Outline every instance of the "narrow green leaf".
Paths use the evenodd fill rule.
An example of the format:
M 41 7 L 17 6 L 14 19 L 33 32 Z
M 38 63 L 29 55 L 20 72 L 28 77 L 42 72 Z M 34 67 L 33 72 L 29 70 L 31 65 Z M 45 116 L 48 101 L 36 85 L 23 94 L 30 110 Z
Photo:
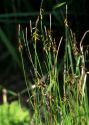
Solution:
M 18 96 L 19 95 L 15 92 L 10 90 L 7 90 L 10 95 L 14 96 Z
M 17 55 L 15 49 L 7 38 L 2 29 L 0 29 L 0 34 L 1 42 L 5 45 L 8 50 L 8 51 L 12 56 L 19 65 L 19 60 Z
M 54 10 L 66 4 L 66 2 L 61 2 L 63 3 L 59 3 L 53 7 L 53 11 Z

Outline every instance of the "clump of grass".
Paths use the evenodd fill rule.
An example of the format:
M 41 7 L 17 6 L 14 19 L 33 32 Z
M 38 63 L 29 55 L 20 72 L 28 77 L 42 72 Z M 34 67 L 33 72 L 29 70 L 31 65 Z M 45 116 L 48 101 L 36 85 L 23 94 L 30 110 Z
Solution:
M 19 49 L 21 56 L 23 71 L 26 85 L 28 93 L 29 99 L 28 98 L 29 103 L 31 103 L 33 109 L 33 113 L 32 118 L 29 124 L 42 125 L 88 125 L 89 123 L 89 116 L 88 118 L 89 112 L 88 101 L 87 96 L 86 89 L 86 80 L 87 74 L 85 64 L 85 58 L 83 50 L 83 44 L 82 46 L 83 38 L 80 42 L 80 48 L 77 47 L 76 42 L 75 34 L 72 31 L 68 25 L 67 20 L 67 7 L 66 5 L 66 9 L 65 30 L 65 36 L 60 38 L 59 44 L 57 48 L 56 44 L 56 40 L 52 38 L 51 29 L 51 14 L 50 17 L 50 29 L 48 32 L 46 26 L 43 25 L 43 20 L 42 9 L 41 7 L 40 14 L 36 20 L 36 24 L 34 28 L 32 26 L 30 20 L 30 26 L 31 34 L 32 38 L 31 39 L 34 52 L 34 56 L 31 52 L 27 37 L 27 29 L 26 27 L 26 32 L 21 31 L 20 24 L 19 27 Z M 34 84 L 31 84 L 31 80 L 27 77 L 25 69 L 23 53 L 23 50 L 22 41 L 24 41 L 24 45 L 27 50 L 27 52 L 31 66 L 33 70 L 32 71 L 34 77 L 33 78 Z M 58 55 L 61 43 L 64 38 L 65 42 L 65 51 L 63 61 L 64 67 L 64 71 L 61 71 L 63 75 L 63 81 L 59 81 L 58 76 L 59 72 L 58 68 L 60 64 L 58 60 Z M 44 57 L 44 59 L 41 63 L 37 49 L 38 40 L 43 46 L 43 48 L 42 53 Z M 63 87 L 63 96 L 61 96 L 60 83 Z M 21 35 L 22 33 L 22 37 L 21 39 Z M 31 92 L 32 94 L 29 93 Z

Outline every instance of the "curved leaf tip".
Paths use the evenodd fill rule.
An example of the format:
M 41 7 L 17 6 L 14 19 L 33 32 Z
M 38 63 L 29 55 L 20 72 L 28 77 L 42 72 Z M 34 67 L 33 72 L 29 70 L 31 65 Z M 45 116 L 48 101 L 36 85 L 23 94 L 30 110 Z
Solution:
M 66 2 L 61 2 L 63 3 L 59 3 L 53 7 L 53 11 L 54 10 L 66 4 Z

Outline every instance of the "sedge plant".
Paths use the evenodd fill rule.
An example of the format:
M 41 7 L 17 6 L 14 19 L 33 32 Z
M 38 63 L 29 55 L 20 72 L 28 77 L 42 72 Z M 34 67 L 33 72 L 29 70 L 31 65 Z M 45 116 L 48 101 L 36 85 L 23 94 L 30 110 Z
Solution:
M 30 20 L 31 41 L 33 49 L 34 54 L 32 53 L 31 52 L 29 44 L 27 37 L 27 27 L 25 32 L 22 31 L 19 24 L 19 49 L 21 57 L 23 72 L 27 89 L 28 95 L 29 100 L 28 98 L 29 103 L 31 103 L 33 110 L 30 123 L 31 125 L 35 124 L 36 125 L 89 125 L 89 110 L 87 94 L 86 82 L 87 74 L 85 64 L 85 55 L 83 49 L 83 38 L 80 42 L 80 45 L 78 49 L 75 35 L 70 28 L 68 24 L 67 17 L 67 5 L 66 8 L 66 15 L 64 23 L 65 27 L 65 35 L 60 38 L 59 44 L 57 47 L 55 39 L 52 37 L 51 26 L 52 22 L 51 21 L 51 13 L 50 16 L 50 30 L 48 31 L 46 26 L 43 24 L 43 20 L 42 7 L 40 10 L 40 14 L 37 19 L 34 27 L 32 27 L 31 22 Z M 60 49 L 62 40 L 64 39 L 65 43 L 65 49 L 63 61 L 63 71 L 61 71 L 63 76 L 63 80 L 59 81 L 59 70 L 58 68 L 60 64 L 58 58 L 59 49 Z M 31 80 L 27 75 L 25 68 L 25 66 L 23 54 L 23 47 L 27 50 L 27 54 L 32 68 L 33 77 L 34 84 L 33 85 Z M 42 47 L 42 52 L 41 52 L 44 58 L 41 58 L 45 60 L 40 60 L 37 45 L 40 41 L 41 42 L 43 49 Z M 61 96 L 60 84 L 62 85 L 63 89 L 63 95 Z M 23 40 L 24 41 L 24 47 L 23 45 Z

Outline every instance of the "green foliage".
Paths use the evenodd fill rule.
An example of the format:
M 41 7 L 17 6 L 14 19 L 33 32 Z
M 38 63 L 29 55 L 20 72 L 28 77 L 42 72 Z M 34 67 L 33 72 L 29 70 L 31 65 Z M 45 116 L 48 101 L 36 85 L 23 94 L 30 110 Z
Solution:
M 82 40 L 80 43 L 80 47 L 78 48 L 76 44 L 76 40 L 75 35 L 72 31 L 68 25 L 67 18 L 67 5 L 66 8 L 66 18 L 64 22 L 65 22 L 65 51 L 63 59 L 63 65 L 64 70 L 62 71 L 61 71 L 63 76 L 63 80 L 59 81 L 59 73 L 60 73 L 58 68 L 60 64 L 58 60 L 58 55 L 61 43 L 63 39 L 63 37 L 61 37 L 58 47 L 56 44 L 55 39 L 53 39 L 51 31 L 51 18 L 50 21 L 50 29 L 48 32 L 46 26 L 43 25 L 43 21 L 42 14 L 40 14 L 39 19 L 40 17 L 41 21 L 37 18 L 36 25 L 36 33 L 31 30 L 32 32 L 32 41 L 33 49 L 35 56 L 34 54 L 34 58 L 31 52 L 30 54 L 30 48 L 31 47 L 27 46 L 29 48 L 27 52 L 28 52 L 30 59 L 31 64 L 32 62 L 33 69 L 32 73 L 34 74 L 34 79 L 33 77 L 34 84 L 30 89 L 29 86 L 31 86 L 29 82 L 29 78 L 25 80 L 28 91 L 32 91 L 32 97 L 29 96 L 29 101 L 32 104 L 34 111 L 32 118 L 34 124 L 39 125 L 43 124 L 46 125 L 50 125 L 48 124 L 55 125 L 88 125 L 89 123 L 89 119 L 88 115 L 89 113 L 89 109 L 86 91 L 86 81 L 87 73 L 85 70 L 85 61 L 83 49 Z M 44 56 L 43 65 L 40 60 L 37 48 L 37 39 L 39 35 L 39 42 L 43 45 L 42 56 Z M 21 57 L 23 68 L 24 66 L 24 62 L 23 51 L 20 50 Z M 63 96 L 61 96 L 61 91 L 60 86 L 64 87 L 63 88 Z M 28 41 L 27 39 L 23 42 L 28 45 Z M 39 29 L 38 27 L 38 23 L 40 24 Z M 19 41 L 21 42 L 22 41 L 19 37 Z M 22 71 L 25 71 L 24 67 Z M 38 31 L 40 31 L 40 35 L 39 33 Z M 44 72 L 44 68 L 45 66 L 45 70 Z M 26 77 L 26 72 L 25 75 Z
M 13 102 L 10 104 L 7 103 L 0 105 L 0 125 L 28 125 L 29 123 L 30 118 L 29 117 L 29 112 L 26 110 L 28 109 L 22 108 L 21 107 L 17 101 L 16 101 L 14 102 Z
M 59 44 L 60 45 L 56 46 L 56 42 L 54 38 L 52 37 L 51 26 L 52 22 L 51 21 L 51 15 L 50 18 L 50 28 L 48 32 L 46 25 L 45 27 L 43 23 L 42 7 L 40 10 L 40 14 L 37 19 L 36 22 L 35 28 L 32 28 L 32 26 L 30 23 L 31 37 L 31 41 L 33 49 L 34 54 L 32 53 L 31 52 L 27 37 L 28 32 L 21 31 L 20 24 L 19 27 L 19 50 L 21 58 L 23 71 L 25 82 L 27 88 L 28 96 L 28 102 L 30 106 L 31 104 L 32 112 L 30 108 L 29 110 L 30 110 L 31 117 L 29 121 L 29 113 L 21 108 L 17 102 L 14 102 L 10 104 L 4 104 L 0 106 L 1 125 L 11 125 L 9 124 L 18 125 L 28 125 L 28 123 L 34 125 L 32 124 L 39 125 L 88 125 L 89 123 L 89 109 L 87 96 L 86 91 L 86 82 L 87 74 L 85 64 L 85 57 L 84 55 L 82 41 L 80 41 L 80 44 L 79 49 L 76 44 L 76 39 L 74 34 L 68 25 L 67 18 L 67 5 L 66 7 L 66 17 L 65 21 L 63 21 L 65 24 L 65 35 L 60 38 Z M 25 67 L 24 52 L 23 50 L 24 46 L 27 51 L 27 54 L 29 58 L 32 70 L 32 77 L 33 75 L 32 82 L 29 78 L 27 73 L 26 72 Z M 65 50 L 63 60 L 63 68 L 65 69 L 59 69 L 61 60 L 58 60 L 58 55 L 60 47 L 62 40 L 66 41 L 65 42 Z M 42 55 L 44 60 L 40 60 L 39 53 L 38 54 L 37 44 L 39 44 L 37 41 L 41 42 L 43 48 L 42 49 Z M 8 49 L 12 55 L 16 58 L 12 50 L 12 46 L 8 43 Z M 65 4 L 65 2 L 55 5 L 53 10 L 60 7 Z M 1 36 L 3 39 L 5 43 L 3 44 L 7 45 L 5 35 L 4 37 L 2 32 L 1 31 Z M 59 80 L 59 76 L 60 72 L 59 73 L 60 70 L 63 77 L 63 80 Z M 61 85 L 63 89 L 61 94 Z

